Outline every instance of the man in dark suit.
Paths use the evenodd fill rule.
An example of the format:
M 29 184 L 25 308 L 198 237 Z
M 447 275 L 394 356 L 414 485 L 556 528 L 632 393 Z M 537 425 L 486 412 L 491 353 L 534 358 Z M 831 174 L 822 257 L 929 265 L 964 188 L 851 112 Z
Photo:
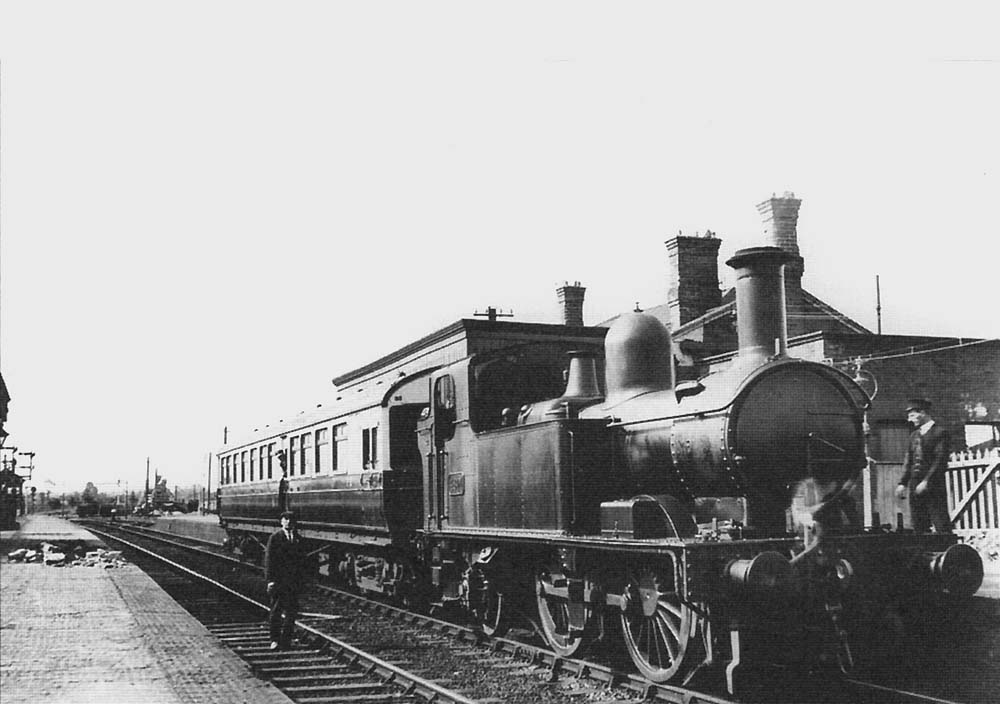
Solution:
M 932 526 L 935 532 L 944 533 L 953 532 L 947 504 L 947 491 L 945 481 L 949 452 L 949 434 L 930 417 L 931 402 L 925 399 L 913 399 L 907 405 L 907 420 L 916 427 L 910 436 L 903 462 L 904 471 L 896 490 L 896 497 L 904 500 L 909 490 L 912 525 L 916 532 L 928 532 Z
M 270 536 L 266 547 L 265 564 L 265 576 L 270 604 L 269 625 L 272 650 L 289 645 L 294 624 L 299 608 L 299 595 L 304 579 L 305 553 L 301 537 L 297 533 L 293 511 L 286 511 L 281 514 L 281 528 Z

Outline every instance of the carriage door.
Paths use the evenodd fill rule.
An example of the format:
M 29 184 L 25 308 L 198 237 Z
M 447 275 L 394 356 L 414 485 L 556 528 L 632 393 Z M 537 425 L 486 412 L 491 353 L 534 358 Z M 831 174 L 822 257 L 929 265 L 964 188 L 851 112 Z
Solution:
M 447 510 L 446 484 L 449 467 L 449 460 L 446 443 L 453 438 L 455 433 L 456 409 L 456 395 L 454 379 L 449 375 L 443 375 L 435 380 L 433 392 L 433 422 L 432 445 L 427 455 L 428 473 L 428 481 L 427 492 L 429 509 L 426 524 L 429 529 L 440 529 L 448 519 Z

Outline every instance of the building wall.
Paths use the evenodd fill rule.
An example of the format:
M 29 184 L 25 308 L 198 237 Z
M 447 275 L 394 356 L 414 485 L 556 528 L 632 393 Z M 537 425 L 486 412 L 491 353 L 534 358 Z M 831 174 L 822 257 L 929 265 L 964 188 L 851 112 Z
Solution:
M 879 386 L 869 416 L 870 423 L 905 422 L 905 408 L 908 398 L 926 398 L 933 402 L 933 417 L 951 433 L 953 451 L 965 448 L 965 425 L 972 423 L 1000 423 L 1000 339 L 972 343 L 955 339 L 895 336 L 826 337 L 825 351 L 828 358 L 839 361 L 861 355 L 862 376 L 872 375 Z
M 980 430 L 989 430 L 980 424 L 993 423 L 1000 428 L 1000 339 L 972 344 L 954 339 L 906 337 L 852 336 L 846 338 L 824 338 L 824 351 L 829 359 L 840 361 L 860 355 L 863 383 L 869 389 L 872 377 L 878 386 L 869 414 L 869 454 L 873 459 L 868 484 L 871 512 L 877 514 L 879 523 L 895 525 L 901 519 L 905 528 L 911 525 L 909 503 L 895 498 L 894 491 L 903 472 L 902 462 L 908 436 L 912 429 L 906 421 L 907 399 L 923 397 L 932 401 L 934 420 L 949 430 L 952 451 L 966 449 L 966 425 L 976 424 Z M 851 374 L 856 373 L 856 364 L 845 368 Z

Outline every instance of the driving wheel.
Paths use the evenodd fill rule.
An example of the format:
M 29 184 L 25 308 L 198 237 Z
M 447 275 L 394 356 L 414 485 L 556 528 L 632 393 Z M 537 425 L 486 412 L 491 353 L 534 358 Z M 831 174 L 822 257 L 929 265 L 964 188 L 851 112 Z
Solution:
M 495 581 L 481 569 L 474 568 L 470 571 L 469 580 L 469 609 L 476 622 L 485 634 L 489 636 L 500 636 L 508 629 L 507 611 L 504 605 L 504 595 L 498 589 Z
M 661 683 L 675 678 L 690 659 L 690 652 L 697 641 L 697 634 L 700 618 L 676 593 L 671 579 L 665 579 L 652 570 L 631 575 L 623 593 L 621 623 L 627 651 L 640 673 L 651 681 Z
M 565 586 L 562 582 L 565 578 L 545 567 L 541 567 L 536 572 L 536 591 L 538 611 L 542 629 L 547 643 L 559 657 L 574 657 L 587 642 L 587 628 L 580 630 L 571 629 L 570 607 L 566 599 L 553 594 L 553 590 Z M 577 606 L 583 609 L 584 623 L 589 624 L 592 610 L 585 606 Z

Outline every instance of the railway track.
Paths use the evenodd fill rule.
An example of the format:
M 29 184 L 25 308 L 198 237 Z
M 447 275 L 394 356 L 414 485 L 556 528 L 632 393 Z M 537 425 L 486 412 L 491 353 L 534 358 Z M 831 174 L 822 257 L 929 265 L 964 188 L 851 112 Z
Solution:
M 366 651 L 481 702 L 589 701 L 622 702 L 650 700 L 683 703 L 725 704 L 731 700 L 721 694 L 668 685 L 656 685 L 606 663 L 562 658 L 534 643 L 530 631 L 508 638 L 486 638 L 480 631 L 449 621 L 413 612 L 324 585 L 316 585 L 317 596 L 303 600 L 304 612 L 299 622 L 306 648 L 311 637 L 332 637 L 352 647 Z M 967 704 L 992 701 L 967 688 L 957 694 L 920 692 L 901 684 L 890 685 L 872 678 L 814 675 L 804 678 L 800 675 L 779 673 L 764 680 L 749 697 L 755 701 L 782 702 L 880 703 Z M 136 531 L 173 550 L 190 551 L 224 561 L 229 578 L 242 573 L 243 590 L 260 589 L 260 567 L 191 543 L 160 532 Z M 246 640 L 248 649 L 259 647 L 253 638 L 267 639 L 263 633 L 234 626 L 222 636 Z M 272 668 L 260 670 L 263 676 L 295 677 Z M 310 667 L 311 663 L 299 663 L 290 667 Z M 332 603 L 338 613 L 330 613 Z
M 124 552 L 235 653 L 245 660 L 258 675 L 269 680 L 293 700 L 305 704 L 332 704 L 352 702 L 436 702 L 456 704 L 474 704 L 472 699 L 302 623 L 297 624 L 298 638 L 290 649 L 270 651 L 266 625 L 261 617 L 269 610 L 265 605 L 221 583 L 109 531 L 87 526 L 91 531 L 123 548 Z
M 303 595 L 299 627 L 302 631 L 326 635 L 355 648 L 366 651 L 480 702 L 550 702 L 555 704 L 585 701 L 617 703 L 655 701 L 696 704 L 730 704 L 731 699 L 680 687 L 652 684 L 637 676 L 603 664 L 559 657 L 546 648 L 528 642 L 532 635 L 525 631 L 520 638 L 486 638 L 480 631 L 446 620 L 416 613 L 324 585 L 317 585 L 314 596 Z M 176 537 L 151 530 L 118 526 L 118 530 L 156 542 L 160 551 L 186 552 L 220 561 L 225 567 L 212 570 L 230 580 L 235 580 L 243 594 L 261 589 L 260 567 Z M 243 634 L 234 628 L 236 638 L 253 637 L 255 633 Z

